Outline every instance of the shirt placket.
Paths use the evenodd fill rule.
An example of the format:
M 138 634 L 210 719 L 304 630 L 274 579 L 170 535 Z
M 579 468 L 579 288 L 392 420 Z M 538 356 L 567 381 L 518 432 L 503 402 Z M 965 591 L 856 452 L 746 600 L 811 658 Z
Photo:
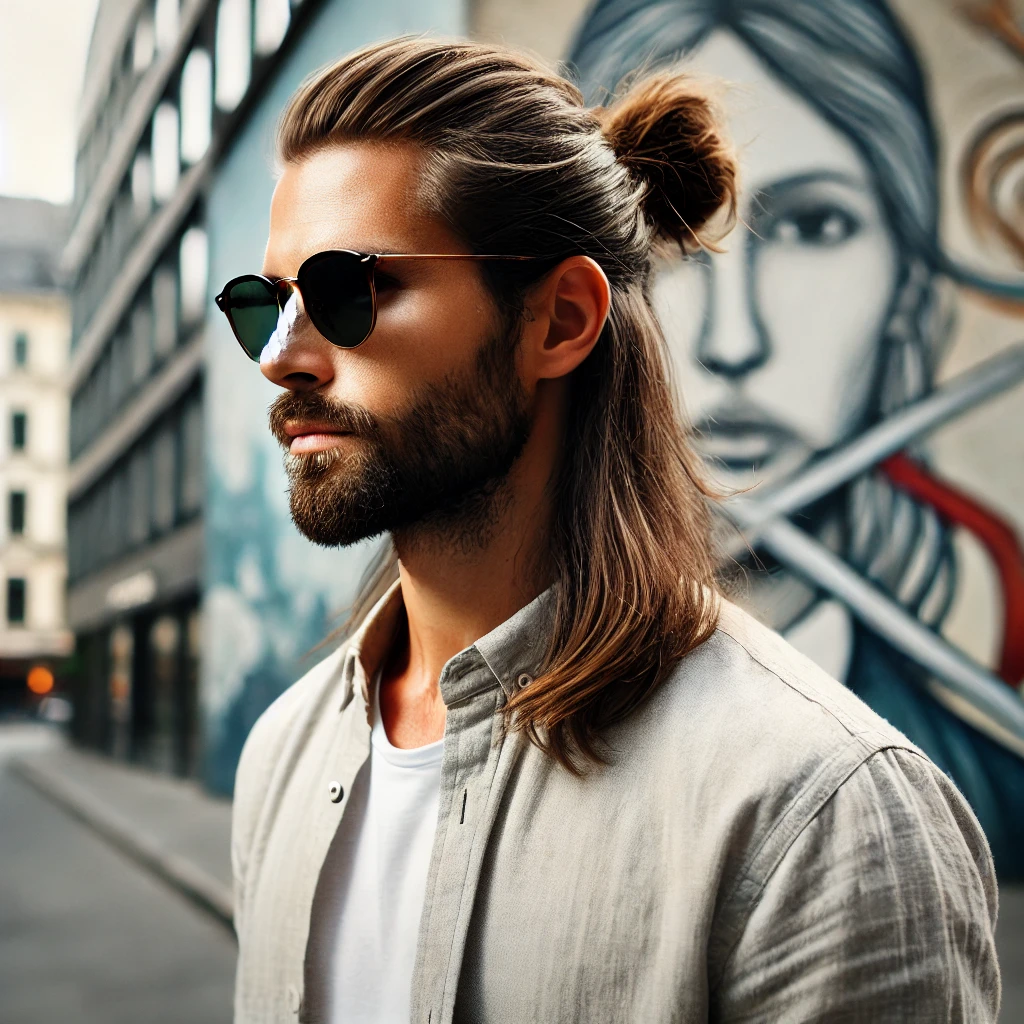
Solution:
M 302 917 L 307 924 L 303 963 L 303 979 L 288 986 L 289 1009 L 298 1015 L 299 1022 L 316 1021 L 324 1012 L 322 986 L 310 986 L 310 972 L 323 971 L 323 950 L 311 947 L 310 938 L 319 933 L 311 930 L 315 894 L 328 851 L 346 811 L 356 775 L 370 754 L 370 728 L 365 709 L 365 672 L 354 653 L 349 655 L 345 669 L 347 674 L 346 695 L 341 711 L 341 727 L 335 731 L 321 769 L 313 798 L 316 811 L 312 816 L 313 827 L 308 835 L 307 860 L 312 869 L 307 875 L 306 888 L 297 902 L 303 909 Z
M 512 767 L 517 746 L 515 740 L 503 738 L 500 710 L 505 698 L 497 680 L 475 648 L 467 649 L 447 664 L 439 682 L 447 711 L 437 831 L 433 848 L 420 927 L 417 957 L 413 978 L 411 1020 L 417 1024 L 448 1024 L 452 1019 L 460 970 L 482 863 L 500 799 Z

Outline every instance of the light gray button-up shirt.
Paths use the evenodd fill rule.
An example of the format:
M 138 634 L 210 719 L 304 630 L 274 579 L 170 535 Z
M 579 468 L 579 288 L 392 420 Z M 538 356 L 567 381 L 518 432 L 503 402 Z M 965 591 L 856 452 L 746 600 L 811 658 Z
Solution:
M 447 711 L 439 812 L 413 978 L 411 1019 L 418 1024 L 661 1024 L 704 1021 L 996 1021 L 1001 990 L 993 940 L 997 888 L 987 844 L 974 816 L 949 779 L 900 733 L 773 633 L 727 602 L 714 636 L 683 659 L 651 698 L 607 734 L 609 763 L 577 779 L 502 724 L 501 708 L 520 678 L 540 671 L 550 623 L 550 591 L 446 664 L 439 683 Z M 323 1007 L 325 902 L 317 886 L 331 840 L 344 825 L 348 794 L 369 753 L 368 682 L 384 656 L 402 596 L 396 584 L 350 641 L 290 688 L 257 722 L 243 750 L 236 783 L 232 842 L 239 952 L 235 1008 L 236 1024 L 318 1020 Z

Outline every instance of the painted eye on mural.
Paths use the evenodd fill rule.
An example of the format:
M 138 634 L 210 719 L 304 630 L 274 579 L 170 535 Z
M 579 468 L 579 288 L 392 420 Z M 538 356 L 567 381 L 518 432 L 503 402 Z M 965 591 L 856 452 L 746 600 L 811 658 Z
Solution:
M 815 205 L 781 211 L 769 211 L 757 226 L 757 232 L 764 240 L 786 245 L 798 245 L 824 247 L 832 247 L 842 244 L 859 230 L 860 220 L 847 210 L 832 204 Z

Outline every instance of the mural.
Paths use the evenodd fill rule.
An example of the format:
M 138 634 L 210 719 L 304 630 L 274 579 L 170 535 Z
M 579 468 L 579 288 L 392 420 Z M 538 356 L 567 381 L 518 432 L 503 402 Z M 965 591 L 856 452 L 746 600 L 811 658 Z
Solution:
M 921 60 L 896 13 L 877 0 L 601 0 L 585 16 L 569 59 L 590 102 L 603 103 L 637 70 L 676 65 L 729 83 L 726 102 L 743 172 L 742 224 L 725 242 L 729 252 L 661 262 L 652 294 L 669 342 L 681 394 L 718 479 L 729 489 L 751 488 L 734 505 L 753 547 L 733 546 L 737 597 L 922 746 L 959 785 L 983 823 L 1002 877 L 1024 877 L 1024 706 L 1015 689 L 1024 678 L 1024 557 L 1013 530 L 978 498 L 938 478 L 923 445 L 927 432 L 1022 380 L 1021 351 L 1002 353 L 1001 362 L 935 390 L 956 324 L 960 292 L 967 288 L 1012 317 L 1024 315 L 1024 279 L 980 273 L 950 256 L 940 240 L 940 141 Z M 1019 100 L 979 124 L 965 146 L 960 178 L 966 217 L 1000 243 L 1004 270 L 1024 266 L 1021 128 L 1024 116 Z M 998 579 L 1003 635 L 993 672 L 977 664 L 941 638 L 961 582 L 955 536 L 964 530 L 986 551 Z M 998 50 L 1024 62 L 1024 36 L 1007 3 L 992 3 L 968 12 Z
M 257 717 L 278 695 L 328 652 L 321 644 L 341 621 L 374 550 L 369 543 L 342 550 L 318 549 L 299 534 L 291 522 L 281 452 L 267 428 L 267 408 L 278 392 L 241 353 L 224 318 L 216 313 L 211 297 L 233 276 L 260 269 L 267 240 L 270 198 L 274 187 L 273 145 L 275 121 L 304 76 L 348 51 L 378 39 L 407 32 L 431 31 L 457 35 L 464 30 L 462 4 L 456 0 L 394 0 L 385 5 L 365 5 L 352 0 L 327 0 L 309 26 L 220 167 L 206 203 L 206 221 L 210 244 L 209 307 L 214 312 L 207 324 L 205 399 L 207 468 L 203 614 L 204 637 L 201 688 L 206 757 L 205 779 L 212 789 L 229 794 L 242 745 Z

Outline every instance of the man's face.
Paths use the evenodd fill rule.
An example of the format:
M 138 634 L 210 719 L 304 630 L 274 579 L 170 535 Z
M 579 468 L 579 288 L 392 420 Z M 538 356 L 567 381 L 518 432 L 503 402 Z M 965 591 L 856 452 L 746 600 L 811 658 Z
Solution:
M 323 338 L 305 316 L 300 300 L 290 303 L 260 361 L 266 377 L 289 390 L 271 406 L 271 429 L 285 449 L 293 517 L 300 530 L 316 543 L 333 546 L 388 532 L 428 525 L 469 544 L 490 522 L 502 483 L 530 433 L 529 403 L 517 374 L 515 331 L 501 324 L 477 264 L 471 261 L 394 261 L 377 273 L 377 321 L 372 335 L 357 349 L 338 349 Z M 448 228 L 419 211 L 417 150 L 359 144 L 334 147 L 287 166 L 273 195 L 269 241 L 262 273 L 271 278 L 293 277 L 306 257 L 329 248 L 384 253 L 462 253 L 468 250 Z

